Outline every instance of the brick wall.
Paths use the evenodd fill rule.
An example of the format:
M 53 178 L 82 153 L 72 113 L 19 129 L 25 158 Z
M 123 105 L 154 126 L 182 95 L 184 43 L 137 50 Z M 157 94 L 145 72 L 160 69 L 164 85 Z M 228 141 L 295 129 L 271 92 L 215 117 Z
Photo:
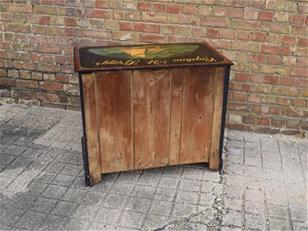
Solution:
M 73 108 L 79 105 L 77 76 L 73 70 L 72 49 L 74 45 L 95 45 L 163 42 L 207 41 L 222 52 L 236 64 L 232 68 L 228 112 L 228 126 L 232 128 L 265 132 L 281 132 L 292 134 L 308 130 L 308 96 L 307 49 L 308 41 L 306 37 L 308 20 L 308 5 L 306 0 L 175 0 L 149 1 L 125 0 L 35 0 L 31 1 L 19 0 L 14 1 L 4 0 L 0 4 L 0 93 L 3 100 L 69 108 Z

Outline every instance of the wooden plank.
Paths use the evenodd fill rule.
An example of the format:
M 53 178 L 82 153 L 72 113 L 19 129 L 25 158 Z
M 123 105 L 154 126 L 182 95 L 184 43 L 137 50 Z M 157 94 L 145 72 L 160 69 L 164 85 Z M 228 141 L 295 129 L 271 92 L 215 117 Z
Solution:
M 181 136 L 180 157 L 180 163 L 184 163 L 207 162 L 210 145 L 211 128 L 213 95 L 213 78 L 211 77 L 214 69 L 209 67 L 202 67 L 198 68 L 186 68 L 183 73 L 184 75 L 183 103 Z
M 211 144 L 209 160 L 209 168 L 214 170 L 218 170 L 219 168 L 219 160 L 220 162 L 219 155 L 220 155 L 219 150 L 221 127 L 223 99 L 224 81 L 224 68 L 222 67 L 220 68 L 216 68 L 215 75 L 214 90 L 215 88 L 214 97 L 213 116 L 212 131 Z
M 133 71 L 133 104 L 134 116 L 133 120 L 134 128 L 134 143 L 135 169 L 163 166 L 168 164 L 169 160 L 169 131 L 170 109 L 170 78 L 168 70 L 161 70 L 157 71 L 151 70 L 145 70 L 141 71 Z
M 99 127 L 99 140 L 101 152 L 101 158 L 102 172 L 114 172 L 132 169 L 133 165 L 132 140 L 131 108 L 131 71 L 111 71 L 109 72 L 103 72 L 97 73 L 96 86 L 97 103 Z
M 83 92 L 85 120 L 86 139 L 87 143 L 88 161 L 89 167 L 90 183 L 91 185 L 97 183 L 101 181 L 101 167 L 100 154 L 98 138 L 98 130 L 97 121 L 96 108 L 95 85 L 95 73 L 90 74 L 83 74 L 82 77 L 83 87 L 82 85 Z
M 183 90 L 183 77 L 184 77 L 183 73 L 183 68 L 177 68 L 170 71 L 171 75 L 171 109 L 170 117 L 171 115 L 170 122 L 170 164 L 177 164 L 181 161 L 179 161 L 180 155 L 180 141 L 182 112 Z

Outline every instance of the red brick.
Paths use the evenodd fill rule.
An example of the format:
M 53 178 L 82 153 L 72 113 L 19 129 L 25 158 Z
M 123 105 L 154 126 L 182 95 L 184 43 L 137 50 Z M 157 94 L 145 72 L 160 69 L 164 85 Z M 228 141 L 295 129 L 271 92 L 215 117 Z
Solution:
M 262 32 L 253 32 L 251 35 L 251 39 L 252 41 L 261 42 L 265 42 L 266 38 L 266 34 Z
M 266 55 L 260 54 L 253 54 L 255 53 L 251 54 L 251 58 L 252 62 L 259 63 L 265 63 L 267 59 Z
M 246 41 L 250 40 L 251 33 L 250 32 L 242 31 L 237 31 L 237 38 L 240 40 L 246 40 Z
M 269 108 L 269 113 L 275 115 L 280 115 L 282 111 L 283 110 L 279 107 L 271 106 Z
M 44 25 L 50 25 L 50 17 L 48 16 L 41 16 L 39 19 L 39 24 Z
M 119 25 L 119 27 L 121 31 L 132 31 L 133 29 L 133 27 L 132 23 L 128 22 L 120 22 Z
M 278 84 L 280 79 L 279 77 L 275 76 L 264 76 L 264 83 L 269 84 Z
M 16 85 L 16 79 L 14 78 L 0 78 L 0 86 L 4 86 L 11 87 Z
M 15 4 L 8 4 L 7 9 L 8 12 L 21 13 L 32 13 L 32 5 L 30 4 L 19 4 L 13 3 Z
M 293 106 L 301 107 L 305 107 L 306 103 L 306 100 L 304 99 L 300 99 L 296 98 L 298 99 L 292 99 L 291 102 Z
M 197 10 L 196 6 L 195 5 L 185 4 L 182 6 L 182 8 L 181 12 L 184 14 L 196 14 Z
M 25 80 L 17 79 L 16 82 L 16 87 L 21 88 L 36 88 L 38 87 L 38 83 L 37 81 L 29 80 Z
M 297 45 L 301 47 L 308 47 L 308 39 L 304 38 L 300 38 L 298 41 Z
M 112 11 L 108 10 L 98 9 L 89 9 L 85 11 L 87 12 L 86 13 L 87 17 L 92 18 L 96 18 L 111 19 L 112 17 Z
M 287 35 L 286 35 L 282 37 L 281 42 L 285 45 L 291 46 L 295 45 L 297 40 L 296 37 Z
M 200 25 L 210 26 L 221 27 L 227 27 L 228 25 L 228 20 L 224 17 L 216 17 L 204 16 L 200 16 Z
M 266 118 L 258 118 L 256 123 L 257 125 L 268 126 L 270 125 L 270 119 Z
M 291 52 L 289 47 L 272 46 L 270 45 L 262 45 L 261 50 L 264 53 L 274 54 L 285 55 L 289 55 Z
M 152 24 L 138 23 L 134 23 L 133 26 L 133 30 L 136 31 L 141 32 L 156 33 L 160 33 L 161 26 L 160 25 Z
M 246 82 L 250 80 L 251 75 L 244 73 L 236 73 L 235 78 L 235 80 L 240 81 L 246 81 Z
M 155 43 L 161 43 L 165 42 L 165 36 L 158 35 L 154 34 L 150 35 L 152 34 L 140 34 L 140 42 Z
M 230 18 L 243 18 L 244 14 L 244 9 L 242 8 L 237 8 L 231 7 L 233 8 L 229 8 L 228 14 Z
M 220 36 L 220 31 L 215 29 L 209 29 L 211 28 L 207 29 L 207 36 L 210 38 L 219 38 Z
M 259 11 L 258 18 L 259 20 L 266 21 L 272 21 L 273 17 L 273 12 L 265 11 L 261 11 L 260 13 Z
M 64 18 L 64 22 L 65 26 L 76 26 L 77 24 L 76 19 L 74 18 Z
M 176 4 L 171 4 L 167 5 L 167 13 L 173 14 L 177 14 L 180 13 L 180 9 L 181 9 L 180 5 Z
M 48 53 L 57 54 L 61 53 L 61 49 L 57 46 L 48 44 L 40 44 L 38 47 L 38 51 L 41 52 Z
M 287 116 L 294 117 L 302 117 L 303 115 L 303 111 L 299 110 L 301 109 L 286 107 L 284 108 L 283 109 L 282 114 Z
M 138 2 L 137 7 L 138 10 L 141 11 L 150 11 L 151 9 L 151 3 L 142 2 Z
M 282 64 L 282 60 L 281 56 L 277 55 L 268 55 L 267 58 L 267 63 L 270 64 L 275 64 L 279 65 L 277 64 Z
M 272 118 L 271 121 L 271 126 L 281 128 L 285 127 L 286 121 L 283 119 L 276 118 Z
M 291 24 L 295 24 L 300 25 L 304 24 L 305 18 L 305 16 L 301 15 L 293 15 L 289 17 L 289 21 Z
M 159 12 L 163 13 L 166 12 L 166 6 L 164 4 L 160 3 L 152 3 L 152 11 L 155 12 Z
M 58 91 L 64 90 L 63 89 L 63 85 L 62 83 L 54 82 L 49 82 L 43 81 L 45 82 L 40 82 L 40 88 L 47 90 Z
M 256 122 L 256 118 L 254 116 L 250 115 L 244 115 L 243 118 L 243 123 L 248 124 L 255 124 Z

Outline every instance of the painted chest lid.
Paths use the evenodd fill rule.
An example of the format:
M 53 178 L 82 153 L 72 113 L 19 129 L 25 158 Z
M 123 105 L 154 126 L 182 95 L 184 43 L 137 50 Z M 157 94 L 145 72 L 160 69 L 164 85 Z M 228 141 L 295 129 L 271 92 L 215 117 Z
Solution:
M 178 43 L 174 44 L 149 44 L 135 45 L 119 46 L 97 47 L 75 47 L 75 70 L 79 72 L 84 72 L 102 70 L 136 69 L 145 68 L 153 68 L 174 67 L 189 66 L 212 65 L 217 65 L 221 66 L 226 65 L 230 65 L 233 63 L 206 43 Z

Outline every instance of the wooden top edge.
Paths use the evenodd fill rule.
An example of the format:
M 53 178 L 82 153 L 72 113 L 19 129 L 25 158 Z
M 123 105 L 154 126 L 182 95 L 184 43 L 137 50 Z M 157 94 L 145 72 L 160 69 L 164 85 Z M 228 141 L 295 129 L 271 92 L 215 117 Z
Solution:
M 168 68 L 182 67 L 203 66 L 226 66 L 233 65 L 233 63 L 218 51 L 216 50 L 206 42 L 200 43 L 175 43 L 153 44 L 120 45 L 115 46 L 81 47 L 74 47 L 74 62 L 75 72 L 85 72 L 119 70 L 147 69 Z M 142 57 L 138 57 L 140 55 L 146 56 L 145 51 L 154 53 L 159 55 L 160 49 L 157 54 L 156 50 L 162 48 L 167 49 L 167 45 L 173 54 L 178 51 L 182 52 L 188 49 L 195 49 L 193 54 L 189 52 L 190 56 L 183 55 L 178 57 L 173 57 L 151 59 Z M 111 48 L 111 51 L 115 49 L 117 53 L 111 53 L 112 58 L 103 55 L 95 52 L 106 52 Z M 121 50 L 131 50 L 138 52 L 137 57 L 133 56 L 134 54 L 123 52 Z M 115 57 L 116 54 L 132 57 L 132 59 L 128 58 Z M 182 63 L 174 63 L 174 60 L 180 62 Z M 134 63 L 133 65 L 123 65 L 128 63 L 129 64 Z M 140 48 L 143 53 L 139 53 Z M 167 55 L 163 51 L 162 55 Z M 151 49 L 153 50 L 148 51 L 147 48 Z M 89 49 L 93 52 L 95 53 L 90 53 Z M 171 49 L 178 49 L 175 51 Z M 98 51 L 93 50 L 98 49 Z

